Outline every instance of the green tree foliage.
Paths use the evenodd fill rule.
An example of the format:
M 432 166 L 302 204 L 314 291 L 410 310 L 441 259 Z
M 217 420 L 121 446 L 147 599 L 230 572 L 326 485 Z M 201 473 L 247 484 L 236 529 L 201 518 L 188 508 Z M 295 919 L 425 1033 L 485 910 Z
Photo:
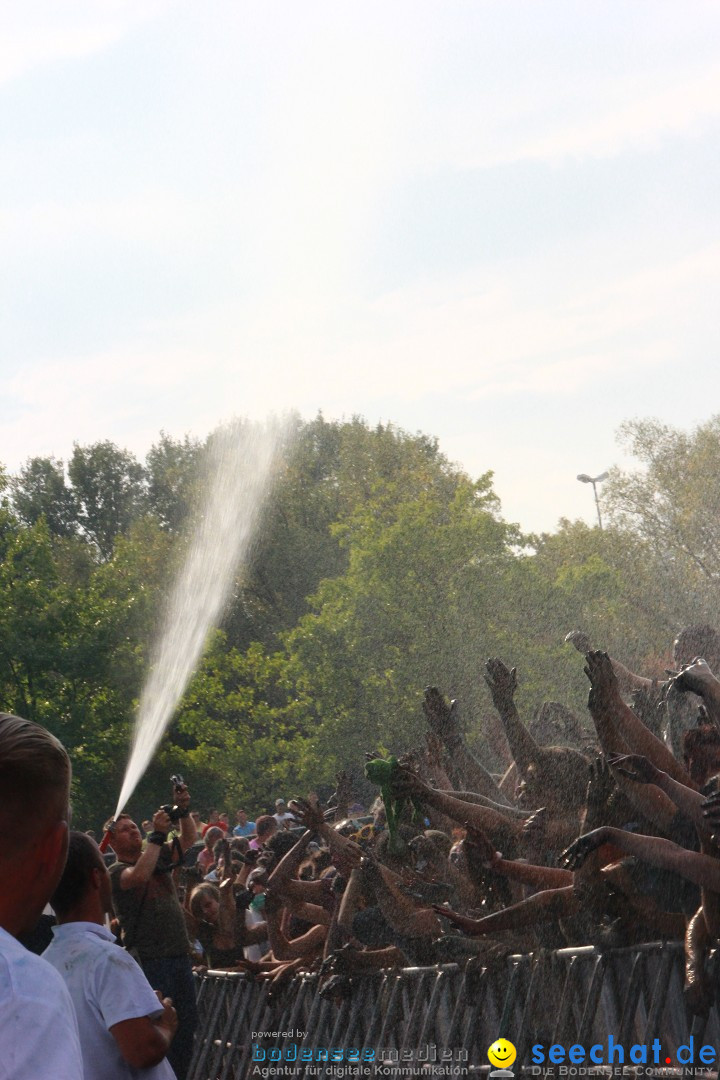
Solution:
M 270 656 L 258 642 L 243 652 L 228 646 L 226 636 L 218 631 L 186 695 L 164 749 L 163 764 L 183 772 L 205 805 L 240 805 L 245 801 L 258 808 L 270 807 L 276 797 L 287 797 L 305 790 L 305 785 L 333 777 L 330 768 L 320 768 L 312 749 L 312 701 L 289 691 L 286 660 L 280 652 Z
M 387 424 L 369 428 L 359 417 L 343 423 L 329 423 L 321 415 L 307 424 L 295 419 L 290 451 L 281 466 L 281 473 L 252 564 L 238 590 L 238 599 L 225 626 L 230 644 L 244 649 L 252 641 L 262 641 L 269 649 L 277 643 L 277 635 L 291 628 L 308 610 L 308 597 L 314 593 L 323 579 L 336 577 L 348 567 L 348 549 L 333 527 L 390 484 L 397 493 L 426 483 L 431 475 L 452 489 L 453 480 L 435 440 L 422 435 L 409 435 Z
M 360 774 L 363 750 L 384 747 L 397 753 L 419 742 L 424 726 L 420 705 L 423 686 L 433 683 L 460 701 L 461 715 L 474 750 L 491 766 L 497 763 L 489 748 L 491 703 L 481 675 L 486 657 L 496 654 L 519 669 L 519 709 L 528 718 L 544 699 L 563 701 L 583 717 L 587 686 L 580 656 L 562 641 L 576 627 L 639 671 L 661 673 L 669 643 L 683 624 L 714 619 L 718 586 L 716 490 L 720 420 L 713 420 L 688 437 L 653 422 L 636 422 L 625 431 L 644 469 L 631 475 L 615 471 L 607 485 L 608 529 L 563 521 L 555 532 L 531 540 L 503 520 L 489 473 L 474 482 L 445 459 L 434 439 L 363 421 L 330 422 L 319 416 L 308 424 L 297 418 L 252 560 L 193 680 L 129 809 L 144 817 L 168 797 L 168 774 L 178 770 L 186 775 L 200 804 L 268 808 L 274 799 L 330 782 L 339 766 Z M 114 808 L 127 760 L 130 730 L 170 581 L 186 547 L 184 531 L 197 511 L 204 444 L 161 434 L 143 463 L 108 441 L 75 449 L 67 471 L 54 458 L 32 458 L 10 482 L 0 476 L 0 707 L 37 719 L 62 737 L 73 758 L 75 818 L 80 827 L 97 826 Z
M 685 611 L 692 610 L 687 621 L 716 621 L 720 595 L 720 416 L 716 416 L 688 433 L 651 419 L 630 421 L 621 428 L 621 440 L 640 463 L 640 469 L 633 471 L 614 469 L 606 486 L 605 501 L 612 521 L 620 528 L 643 540 L 658 564 L 664 568 L 668 595 L 685 597 Z
M 415 485 L 394 481 L 376 486 L 374 493 L 333 529 L 348 554 L 348 567 L 344 575 L 323 581 L 313 600 L 313 612 L 303 617 L 285 641 L 298 687 L 313 699 L 320 723 L 316 738 L 317 749 L 345 766 L 357 761 L 363 750 L 380 744 L 406 747 L 418 740 L 422 726 L 419 704 L 422 687 L 433 682 L 461 700 L 469 715 L 477 711 L 481 680 L 480 663 L 497 642 L 502 613 L 499 591 L 517 535 L 495 515 L 497 501 L 491 490 L 489 475 L 475 484 L 441 466 L 433 479 L 430 470 L 416 477 Z
M 668 587 L 667 575 L 647 544 L 627 530 L 612 526 L 602 529 L 577 521 L 561 520 L 557 532 L 537 538 L 531 572 L 541 584 L 544 600 L 541 614 L 545 630 L 533 628 L 527 637 L 537 643 L 550 632 L 556 643 L 570 630 L 579 629 L 588 634 L 594 647 L 605 649 L 635 670 L 661 676 L 664 664 L 658 662 L 667 652 L 683 618 L 684 604 L 675 603 Z M 581 657 L 576 656 L 571 659 L 570 677 L 558 690 L 560 698 L 584 710 L 585 685 L 576 679 Z M 567 664 L 568 651 L 561 649 L 562 664 Z
M 68 537 L 76 534 L 78 527 L 78 505 L 72 488 L 67 484 L 63 462 L 52 458 L 34 457 L 27 462 L 12 481 L 13 506 L 20 520 L 32 527 L 43 516 L 52 535 L 59 537 Z
M 159 440 L 148 452 L 145 465 L 147 480 L 147 491 L 148 509 L 157 519 L 162 527 L 176 534 L 185 524 L 198 496 L 199 470 L 203 446 L 199 441 L 186 435 L 182 440 L 175 440 L 162 431 Z
M 68 471 L 78 506 L 77 520 L 87 538 L 95 545 L 101 558 L 106 559 L 111 556 L 116 537 L 126 531 L 132 522 L 147 509 L 147 498 L 144 468 L 130 452 L 119 449 L 113 442 L 105 441 L 85 447 L 75 444 Z

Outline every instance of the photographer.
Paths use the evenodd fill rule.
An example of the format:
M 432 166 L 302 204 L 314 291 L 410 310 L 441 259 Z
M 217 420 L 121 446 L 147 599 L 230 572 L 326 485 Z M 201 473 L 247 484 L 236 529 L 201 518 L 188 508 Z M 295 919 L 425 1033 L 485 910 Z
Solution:
M 196 826 L 189 812 L 190 794 L 180 778 L 174 778 L 174 806 L 162 807 L 153 815 L 153 829 L 143 852 L 141 832 L 129 815 L 121 814 L 111 826 L 111 844 L 118 861 L 110 868 L 114 906 L 120 922 L 125 947 L 136 957 L 152 986 L 172 999 L 178 1014 L 179 1028 L 167 1057 L 179 1080 L 184 1080 L 190 1061 L 197 1014 L 189 943 L 183 912 L 178 899 L 172 872 L 182 861 L 183 855 L 196 840 Z M 168 845 L 166 836 L 176 821 L 180 823 L 180 838 Z

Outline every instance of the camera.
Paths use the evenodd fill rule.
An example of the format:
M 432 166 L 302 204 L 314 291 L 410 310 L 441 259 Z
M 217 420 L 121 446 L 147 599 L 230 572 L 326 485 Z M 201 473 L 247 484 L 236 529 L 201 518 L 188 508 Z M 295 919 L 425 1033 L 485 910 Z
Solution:
M 238 911 L 243 911 L 248 909 L 255 895 L 252 889 L 244 888 L 239 888 L 234 891 L 234 897 L 236 909 Z
M 171 821 L 175 824 L 182 819 L 188 816 L 189 810 L 172 804 L 164 804 L 159 808 L 167 814 Z M 184 789 L 186 786 L 185 782 L 181 775 L 177 774 L 172 774 L 170 779 L 174 789 Z

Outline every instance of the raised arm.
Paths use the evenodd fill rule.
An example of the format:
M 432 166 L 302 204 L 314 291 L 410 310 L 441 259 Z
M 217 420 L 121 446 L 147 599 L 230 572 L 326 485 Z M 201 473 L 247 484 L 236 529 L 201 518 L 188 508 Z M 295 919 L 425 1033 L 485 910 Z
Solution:
M 423 802 L 439 811 L 462 826 L 467 822 L 473 827 L 487 832 L 500 843 L 520 839 L 522 835 L 523 819 L 508 818 L 504 812 L 499 812 L 488 806 L 471 803 L 440 792 L 426 784 L 417 775 L 407 768 L 401 767 L 397 773 L 393 785 L 398 794 L 414 795 Z
M 468 936 L 475 937 L 498 932 L 524 928 L 549 919 L 575 914 L 581 908 L 572 884 L 568 886 L 542 891 L 516 904 L 478 920 L 473 919 L 439 906 L 435 906 L 435 911 L 448 919 Z
M 628 695 L 636 690 L 651 690 L 655 684 L 653 680 L 636 674 L 631 671 L 619 661 L 614 658 L 608 657 L 616 677 L 621 695 Z M 565 642 L 573 645 L 583 656 L 593 650 L 588 636 L 581 631 L 576 630 L 568 633 L 565 637 Z
M 430 730 L 441 739 L 447 751 L 448 758 L 452 765 L 453 778 L 458 786 L 467 787 L 491 799 L 501 803 L 509 803 L 506 798 L 487 769 L 477 760 L 467 747 L 459 725 L 457 702 L 453 701 L 448 705 L 437 687 L 426 687 L 424 694 L 423 710 Z
M 639 785 L 644 785 L 651 791 L 659 789 L 673 804 L 677 809 L 693 822 L 702 838 L 709 841 L 712 832 L 704 812 L 705 798 L 700 792 L 676 781 L 665 772 L 656 768 L 648 759 L 640 755 L 624 755 L 611 758 L 610 762 L 615 772 Z
M 164 849 L 164 840 L 173 824 L 165 810 L 159 809 L 153 816 L 153 832 L 150 840 L 134 865 L 126 867 L 120 875 L 119 881 L 121 889 L 125 891 L 138 887 L 147 883 L 155 870 L 161 853 Z
M 464 842 L 473 848 L 480 865 L 492 870 L 510 879 L 537 889 L 551 889 L 573 884 L 573 875 L 570 871 L 554 867 L 547 867 L 503 858 L 501 854 L 495 850 L 490 838 L 483 832 L 469 828 Z
M 656 867 L 673 871 L 700 886 L 720 893 L 720 859 L 688 850 L 663 838 L 647 836 L 605 826 L 579 837 L 561 856 L 561 865 L 570 870 L 578 869 L 591 852 L 604 843 L 610 843 L 627 854 L 635 856 Z
M 524 821 L 532 815 L 533 810 L 526 810 L 516 807 L 504 805 L 487 798 L 474 792 L 436 789 L 440 794 L 447 795 L 457 800 L 478 805 L 487 807 L 497 812 L 507 818 Z
M 696 658 L 692 663 L 685 666 L 673 679 L 674 686 L 679 690 L 685 692 L 691 692 L 699 695 L 702 699 L 710 721 L 720 728 L 720 683 L 704 659 Z
M 183 855 L 197 841 L 197 830 L 195 822 L 189 813 L 190 795 L 187 785 L 183 784 L 174 784 L 173 792 L 175 804 L 183 815 L 180 819 L 180 833 L 179 842 Z
M 306 829 L 295 844 L 276 865 L 268 879 L 267 886 L 270 891 L 281 892 L 293 891 L 288 888 L 294 884 L 292 877 L 303 858 L 313 834 L 310 829 Z M 307 899 L 303 895 L 300 899 Z
M 487 661 L 484 679 L 490 691 L 494 705 L 499 715 L 514 759 L 520 772 L 524 772 L 532 762 L 537 761 L 539 747 L 520 719 L 514 700 L 517 683 L 516 668 L 509 669 L 499 658 L 492 658 Z
M 373 889 L 377 903 L 383 915 L 396 933 L 409 938 L 429 937 L 433 938 L 440 935 L 442 928 L 436 916 L 430 907 L 417 906 L 396 884 L 394 875 L 375 860 L 366 856 L 362 860 L 361 869 L 364 882 Z
M 296 938 L 289 940 L 281 928 L 281 919 L 283 907 L 282 898 L 276 894 L 268 893 L 266 897 L 264 910 L 265 914 L 268 940 L 275 958 L 280 961 L 293 960 L 315 953 L 323 947 L 327 933 L 327 926 L 316 924 L 310 930 Z
M 623 701 L 618 688 L 617 680 L 608 655 L 602 652 L 589 652 L 586 657 L 587 663 L 585 671 L 591 683 L 591 689 L 588 705 L 594 720 L 610 724 L 625 743 L 627 751 L 614 747 L 610 752 L 626 752 L 641 754 L 674 779 L 691 787 L 695 787 L 687 772 L 662 742 L 642 722 Z

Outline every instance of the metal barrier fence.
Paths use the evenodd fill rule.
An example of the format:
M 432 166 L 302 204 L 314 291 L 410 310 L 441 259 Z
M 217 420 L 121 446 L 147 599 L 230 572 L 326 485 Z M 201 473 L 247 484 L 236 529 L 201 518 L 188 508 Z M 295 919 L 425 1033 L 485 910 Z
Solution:
M 385 971 L 369 976 L 351 977 L 324 988 L 318 975 L 301 976 L 271 997 L 267 983 L 257 984 L 241 974 L 210 972 L 200 978 L 198 997 L 200 1021 L 189 1080 L 247 1080 L 254 1076 L 334 1077 L 367 1076 L 423 1077 L 433 1075 L 467 1075 L 488 1070 L 487 1047 L 500 1036 L 510 1039 L 517 1048 L 516 1075 L 530 1068 L 532 1046 L 543 1044 L 546 1064 L 550 1044 L 591 1046 L 600 1043 L 604 1054 L 609 1035 L 628 1052 L 631 1046 L 661 1040 L 660 1065 L 671 1074 L 682 1068 L 676 1052 L 693 1034 L 696 1048 L 705 1043 L 720 1047 L 720 1027 L 715 1006 L 707 1021 L 688 1022 L 683 997 L 683 948 L 678 942 L 602 952 L 590 947 L 514 956 L 496 965 L 472 971 L 453 965 Z M 556 1075 L 575 1076 L 578 1071 L 553 1069 Z M 348 1061 L 357 1061 L 357 1069 L 349 1070 Z M 358 1058 L 348 1056 L 352 1047 Z

